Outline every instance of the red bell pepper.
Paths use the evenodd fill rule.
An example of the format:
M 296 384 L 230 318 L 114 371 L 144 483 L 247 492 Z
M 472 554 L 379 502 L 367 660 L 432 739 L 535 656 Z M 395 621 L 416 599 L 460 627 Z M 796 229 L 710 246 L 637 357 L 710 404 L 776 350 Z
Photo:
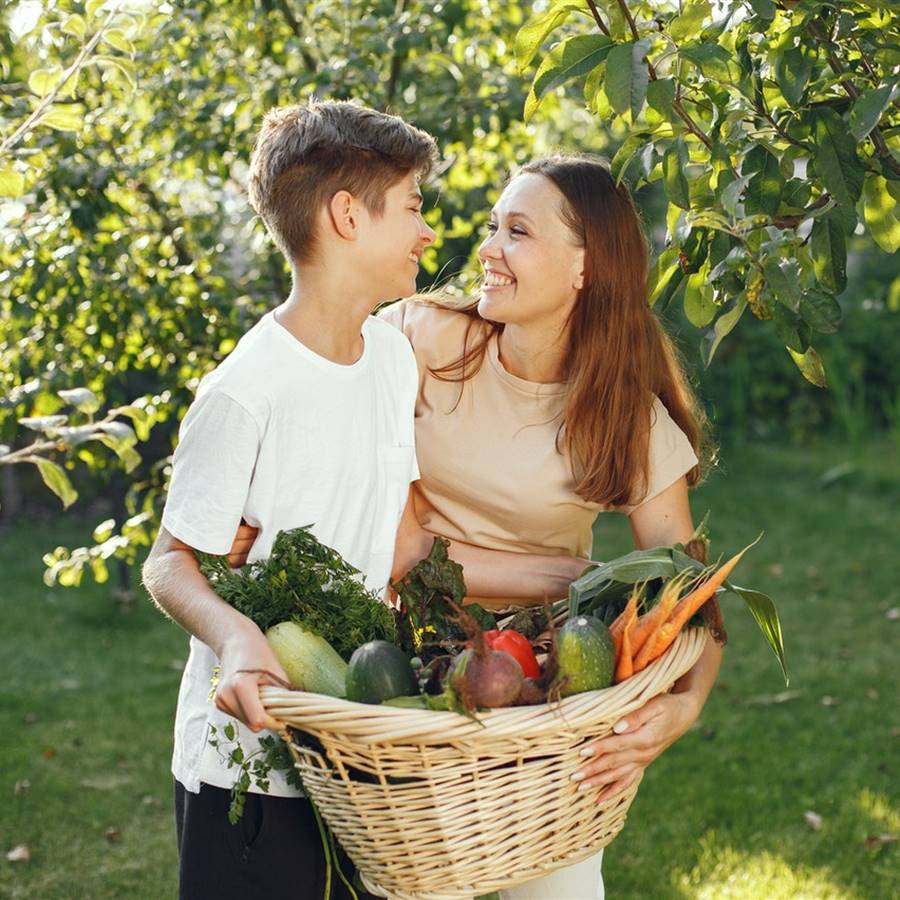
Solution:
M 540 677 L 541 673 L 539 664 L 529 641 L 524 635 L 512 629 L 504 629 L 500 630 L 490 630 L 483 633 L 487 646 L 493 650 L 507 653 L 519 662 L 525 677 L 536 678 Z

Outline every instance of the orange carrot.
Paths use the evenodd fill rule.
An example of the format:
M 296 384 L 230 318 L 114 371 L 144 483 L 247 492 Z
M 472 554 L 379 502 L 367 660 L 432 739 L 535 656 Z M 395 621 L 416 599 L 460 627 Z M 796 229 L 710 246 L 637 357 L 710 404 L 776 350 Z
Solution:
M 633 674 L 633 664 L 631 644 L 631 633 L 635 622 L 637 618 L 636 605 L 636 601 L 630 617 L 626 623 L 622 632 L 620 650 L 616 658 L 615 678 L 615 682 L 619 683 L 629 677 Z
M 655 607 L 643 615 L 637 620 L 631 637 L 632 647 L 632 652 L 635 658 L 646 644 L 647 640 L 668 618 L 677 603 L 680 591 L 689 577 L 691 573 L 685 570 L 667 581 L 662 590 L 660 598 Z
M 637 604 L 642 588 L 635 584 L 629 597 L 625 607 L 622 612 L 614 621 L 610 627 L 610 632 L 613 638 L 615 653 L 615 658 L 618 659 L 621 650 L 623 633 L 626 625 L 632 616 L 636 614 Z
M 760 538 L 753 542 L 725 563 L 700 586 L 681 600 L 657 634 L 653 648 L 649 653 L 648 663 L 659 657 L 674 641 L 678 634 L 691 617 L 710 599 L 714 596 L 719 586 L 723 583 L 740 561 L 743 556 Z

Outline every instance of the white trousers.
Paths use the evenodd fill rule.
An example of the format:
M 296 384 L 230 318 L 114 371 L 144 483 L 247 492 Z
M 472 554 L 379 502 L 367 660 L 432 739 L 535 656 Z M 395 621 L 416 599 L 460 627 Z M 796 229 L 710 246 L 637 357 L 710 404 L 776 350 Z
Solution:
M 603 852 L 602 850 L 584 860 L 513 888 L 498 892 L 502 900 L 604 900 L 605 894 L 601 867 Z

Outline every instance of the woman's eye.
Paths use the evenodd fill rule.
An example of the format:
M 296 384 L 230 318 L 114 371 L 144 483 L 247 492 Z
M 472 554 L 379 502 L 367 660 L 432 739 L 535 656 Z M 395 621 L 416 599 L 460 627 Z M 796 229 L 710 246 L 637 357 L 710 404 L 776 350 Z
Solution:
M 514 227 L 510 229 L 512 234 L 516 236 L 524 236 L 528 233 L 522 229 L 518 227 Z
M 485 228 L 488 232 L 493 233 L 497 231 L 497 227 L 496 223 L 492 222 L 488 222 L 485 226 Z

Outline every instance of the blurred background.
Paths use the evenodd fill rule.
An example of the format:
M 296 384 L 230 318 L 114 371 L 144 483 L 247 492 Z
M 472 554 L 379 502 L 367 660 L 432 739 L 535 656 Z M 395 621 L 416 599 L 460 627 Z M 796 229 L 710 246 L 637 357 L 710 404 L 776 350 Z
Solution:
M 153 608 L 139 584 L 139 563 L 155 532 L 177 427 L 198 383 L 260 316 L 289 293 L 289 272 L 245 200 L 247 163 L 264 110 L 310 97 L 351 98 L 395 112 L 438 137 L 441 169 L 425 188 L 427 214 L 438 240 L 424 259 L 420 287 L 467 292 L 478 272 L 473 257 L 492 203 L 516 165 L 559 149 L 601 154 L 633 188 L 654 250 L 653 300 L 677 340 L 711 422 L 715 452 L 709 475 L 691 499 L 696 520 L 709 510 L 714 553 L 733 551 L 766 530 L 741 579 L 771 594 L 781 613 L 791 677 L 788 685 L 744 608 L 724 609 L 731 640 L 720 680 L 698 725 L 653 766 L 605 864 L 609 897 L 872 898 L 900 896 L 896 647 L 900 602 L 895 544 L 900 522 L 900 226 L 896 205 L 898 23 L 888 3 L 743 3 L 594 3 L 392 0 L 73 3 L 23 1 L 0 5 L 0 553 L 3 669 L 0 766 L 0 892 L 10 897 L 161 897 L 175 894 L 177 875 L 168 769 L 175 702 L 188 639 Z M 601 559 L 629 549 L 628 521 L 610 515 L 597 523 L 595 553 Z M 635 63 L 625 87 L 602 67 L 612 46 L 628 46 Z M 832 52 L 847 52 L 841 76 L 816 49 L 826 26 Z M 802 298 L 788 303 L 772 263 L 804 288 Z M 832 114 L 862 138 L 820 137 Z M 646 87 L 647 52 L 673 93 Z M 858 92 L 841 100 L 842 77 Z

